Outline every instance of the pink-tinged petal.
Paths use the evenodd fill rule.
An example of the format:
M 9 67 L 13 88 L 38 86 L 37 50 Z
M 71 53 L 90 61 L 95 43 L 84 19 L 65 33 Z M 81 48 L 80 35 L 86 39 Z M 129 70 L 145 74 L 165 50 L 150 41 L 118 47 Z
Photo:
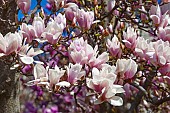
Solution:
M 46 70 L 43 65 L 40 64 L 36 64 L 34 67 L 34 74 L 35 80 L 38 79 L 40 79 L 42 77 L 46 77 Z
M 65 72 L 66 71 L 61 69 L 61 71 L 57 65 L 56 64 L 55 69 L 49 69 L 49 76 L 50 84 L 52 85 L 57 84 L 60 80 L 60 79 L 64 74 Z
M 160 17 L 159 17 L 156 15 L 151 15 L 150 17 L 153 21 L 153 22 L 156 26 L 160 24 Z
M 159 6 L 160 5 L 157 5 L 156 16 L 157 14 L 160 18 L 162 14 L 161 15 L 161 10 Z
M 74 64 L 69 64 L 69 69 L 67 66 L 67 73 L 68 77 L 67 81 L 72 84 L 73 84 L 78 80 L 84 75 L 85 75 L 85 71 L 81 71 L 82 67 L 82 65 L 78 64 L 72 65 Z
M 5 54 L 7 54 L 7 55 L 17 50 L 18 48 L 18 41 L 15 34 L 11 33 L 9 33 L 5 35 L 5 38 L 7 42 L 6 50 Z
M 20 57 L 21 61 L 25 64 L 32 64 L 34 61 L 33 57 L 23 56 L 24 57 Z
M 152 5 L 149 12 L 150 15 L 155 15 L 157 10 L 157 6 L 153 5 Z
M 160 64 L 165 65 L 166 64 L 166 60 L 163 56 L 159 56 L 159 62 Z
M 34 26 L 36 33 L 39 38 L 41 38 L 41 34 L 44 32 L 45 28 L 44 22 L 41 17 L 37 16 L 39 17 L 34 17 L 34 20 L 32 24 Z
M 109 103 L 114 106 L 122 106 L 123 104 L 123 99 L 121 97 L 117 96 L 114 96 L 108 100 Z
M 158 37 L 161 39 L 165 40 L 166 36 L 166 31 L 161 27 L 159 27 L 158 32 Z

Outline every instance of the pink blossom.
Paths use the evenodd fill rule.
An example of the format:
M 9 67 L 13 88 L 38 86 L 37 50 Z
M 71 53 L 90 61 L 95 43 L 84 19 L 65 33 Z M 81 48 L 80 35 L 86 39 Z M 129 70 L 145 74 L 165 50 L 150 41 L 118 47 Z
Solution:
M 57 85 L 55 84 L 59 83 L 61 77 L 64 75 L 65 71 L 66 70 L 60 69 L 58 69 L 60 68 L 56 65 L 54 69 L 49 69 L 49 76 L 50 86 Z
M 46 39 L 52 44 L 56 44 L 59 39 L 59 38 L 62 34 L 63 32 L 63 30 L 66 26 L 66 19 L 64 14 L 63 16 L 60 12 L 56 17 L 53 18 L 55 19 L 51 19 L 51 20 L 47 25 L 47 26 L 42 34 L 42 37 Z
M 116 74 L 120 76 L 119 77 L 118 79 L 122 80 L 129 79 L 134 78 L 132 77 L 136 74 L 138 65 L 137 65 L 135 61 L 131 59 L 118 59 L 116 63 Z
M 35 29 L 32 25 L 28 25 L 24 23 L 22 23 L 21 28 L 21 32 L 23 35 L 23 37 L 27 39 L 26 42 L 28 43 L 32 42 L 32 40 L 36 37 L 36 33 Z
M 72 65 L 70 62 L 69 67 L 67 67 L 67 73 L 68 77 L 67 81 L 72 84 L 76 83 L 77 80 L 81 80 L 79 79 L 83 76 L 85 76 L 85 71 L 82 71 L 82 65 L 78 64 L 73 65 L 73 63 Z
M 161 40 L 159 40 L 155 42 L 150 42 L 149 44 L 152 49 L 148 49 L 146 53 L 147 56 L 149 61 L 155 66 L 160 66 L 164 65 L 169 62 L 170 62 L 170 48 L 169 44 L 170 45 L 168 41 L 165 42 Z
M 75 63 L 80 63 L 82 65 L 86 64 L 89 58 L 90 57 L 91 57 L 93 53 L 93 49 L 90 45 L 87 45 L 87 41 L 83 41 L 85 40 L 81 37 L 80 39 L 75 39 L 70 45 L 69 50 L 70 56 Z M 88 48 L 88 51 L 90 52 L 87 52 L 87 48 Z M 88 47 L 86 46 L 90 46 Z
M 149 48 L 149 44 L 148 40 L 146 40 L 142 37 L 138 37 L 136 46 L 135 51 L 135 55 L 141 57 L 141 59 L 146 59 L 146 52 L 147 52 Z
M 100 66 L 109 60 L 109 58 L 108 53 L 104 52 L 100 55 L 98 55 L 98 48 L 99 47 L 95 46 L 94 50 L 91 45 L 87 44 L 87 41 L 83 41 L 85 40 L 82 38 L 79 39 L 76 39 L 70 44 L 69 51 L 71 59 L 76 63 L 80 63 L 81 65 L 88 64 L 89 64 L 90 67 L 95 67 L 100 68 Z
M 113 67 L 106 65 L 106 67 L 104 66 L 100 72 L 97 68 L 93 68 L 92 73 L 92 77 L 94 78 L 90 79 L 87 79 L 87 86 L 92 89 L 98 94 L 98 98 L 97 99 L 94 103 L 96 104 L 100 104 L 104 102 L 104 101 L 108 101 L 111 104 L 115 106 L 121 106 L 123 103 L 123 101 L 121 97 L 117 96 L 114 95 L 117 93 L 123 93 L 124 91 L 122 87 L 123 86 L 118 85 L 114 85 L 113 82 L 115 81 L 116 77 L 116 75 L 114 73 L 114 69 L 112 69 Z
M 90 29 L 91 26 L 94 20 L 94 12 L 90 11 L 85 12 L 84 9 L 82 9 L 80 10 L 79 8 L 77 14 L 76 19 L 80 27 L 81 27 L 87 30 Z
M 34 78 L 34 80 L 27 82 L 27 85 L 31 86 L 36 84 L 37 85 L 49 85 L 48 81 L 48 77 L 47 72 L 43 65 L 42 65 L 38 63 L 36 64 L 35 64 L 33 72 Z
M 0 56 L 7 55 L 8 55 L 12 53 L 12 52 L 16 52 L 20 49 L 22 42 L 22 35 L 21 35 L 18 33 L 17 32 L 13 33 L 10 32 L 7 34 L 3 37 L 3 36 L 0 32 L 0 53 L 2 53 L 2 55 Z
M 31 0 L 17 0 L 17 4 L 18 6 L 24 14 L 28 13 L 29 10 L 31 5 Z
M 73 20 L 76 16 L 78 9 L 78 8 L 77 4 L 73 3 L 67 3 L 65 6 L 64 11 L 65 9 L 65 15 L 68 20 L 73 21 Z
M 160 5 L 156 6 L 151 6 L 150 12 L 148 13 L 150 13 L 150 17 L 153 21 L 153 23 L 154 23 L 156 27 L 163 27 L 163 28 L 167 26 L 168 24 L 169 14 L 168 16 L 166 11 L 162 16 L 161 10 L 159 6 Z
M 113 57 L 119 57 L 120 58 L 122 53 L 121 46 L 120 48 L 120 43 L 117 37 L 116 38 L 116 34 L 112 39 L 112 41 L 109 40 L 109 38 L 106 44 L 107 47 L 109 51 Z
M 132 50 L 136 47 L 137 34 L 135 30 L 133 29 L 135 28 L 129 27 L 127 28 L 127 32 L 123 32 L 123 36 L 124 40 L 122 40 L 125 44 L 126 47 Z
M 98 55 L 98 51 L 96 50 L 98 50 L 98 46 L 95 46 L 94 51 L 93 49 L 94 53 L 93 55 L 88 62 L 89 66 L 91 67 L 95 67 L 100 69 L 103 63 L 104 65 L 109 59 L 109 54 L 106 52 L 101 53 L 103 54 Z
M 36 16 L 35 16 L 32 24 L 35 30 L 36 34 L 37 37 L 41 38 L 41 34 L 44 32 L 45 28 L 44 20 L 40 17 L 38 16 L 40 15 Z
M 157 31 L 157 34 L 158 38 L 163 40 L 164 41 L 169 41 L 170 43 L 170 27 L 168 26 L 164 28 L 163 27 L 159 27 Z

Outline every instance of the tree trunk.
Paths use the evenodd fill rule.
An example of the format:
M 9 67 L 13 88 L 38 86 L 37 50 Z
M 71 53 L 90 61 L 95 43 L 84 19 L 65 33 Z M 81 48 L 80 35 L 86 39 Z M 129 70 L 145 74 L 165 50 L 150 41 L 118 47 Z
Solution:
M 16 70 L 10 70 L 10 67 L 11 63 L 5 61 L 9 60 L 9 57 L 2 57 L 4 58 L 0 58 L 0 113 L 20 113 L 20 109 L 19 94 L 19 73 L 16 72 Z M 0 33 L 4 35 L 3 36 L 7 34 L 9 32 L 15 32 L 16 28 L 15 22 L 15 18 L 18 16 L 15 16 L 15 14 L 17 6 L 15 0 L 0 0 Z

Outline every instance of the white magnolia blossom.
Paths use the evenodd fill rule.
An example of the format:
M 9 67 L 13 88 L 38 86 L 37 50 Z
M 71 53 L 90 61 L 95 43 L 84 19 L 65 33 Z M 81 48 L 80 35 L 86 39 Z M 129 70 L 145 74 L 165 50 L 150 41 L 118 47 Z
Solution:
M 97 68 L 93 68 L 92 73 L 92 79 L 87 79 L 87 86 L 92 89 L 99 95 L 97 99 L 94 103 L 96 104 L 100 104 L 105 101 L 107 101 L 111 104 L 115 106 L 119 106 L 123 105 L 123 101 L 121 97 L 117 96 L 114 95 L 118 93 L 123 93 L 124 91 L 121 85 L 115 85 L 114 83 L 116 79 L 117 76 L 115 74 L 115 67 L 113 66 L 111 66 L 107 64 L 103 65 L 102 66 L 102 70 L 98 70 Z

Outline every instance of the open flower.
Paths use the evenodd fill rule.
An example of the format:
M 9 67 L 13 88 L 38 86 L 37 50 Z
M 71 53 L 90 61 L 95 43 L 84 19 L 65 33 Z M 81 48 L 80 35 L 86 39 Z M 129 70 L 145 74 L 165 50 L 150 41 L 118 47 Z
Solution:
M 91 45 L 87 44 L 87 41 L 83 41 L 85 40 L 82 38 L 78 39 L 75 39 L 70 45 L 69 51 L 70 55 L 70 56 L 75 63 L 80 63 L 81 65 L 88 64 L 89 64 L 90 67 L 93 67 L 100 68 L 102 64 L 103 64 L 109 60 L 109 57 L 107 52 L 104 52 L 100 55 L 98 55 L 98 46 L 95 46 L 94 50 Z
M 90 29 L 91 26 L 94 20 L 94 12 L 90 11 L 85 12 L 82 8 L 81 10 L 79 9 L 78 8 L 76 19 L 80 27 L 81 27 L 87 30 Z
M 124 42 L 126 47 L 132 50 L 136 47 L 137 34 L 135 30 L 133 29 L 135 28 L 129 27 L 127 28 L 127 32 L 123 32 L 123 36 L 124 38 L 123 42 Z
M 60 36 L 62 35 L 63 31 L 63 30 L 66 26 L 66 19 L 64 14 L 63 16 L 60 12 L 56 17 L 53 18 L 55 19 L 51 19 L 51 20 L 47 25 L 47 26 L 42 34 L 42 37 L 46 39 L 52 44 L 56 44 Z
M 49 85 L 48 81 L 48 77 L 47 72 L 45 67 L 44 69 L 44 66 L 38 63 L 36 64 L 35 64 L 33 72 L 34 78 L 34 80 L 27 82 L 27 85 L 31 86 L 34 85 Z
M 45 28 L 44 20 L 40 17 L 38 16 L 40 15 L 36 16 L 35 15 L 32 25 L 34 27 L 36 34 L 37 37 L 41 38 L 41 34 L 44 32 Z
M 82 71 L 82 65 L 78 64 L 72 65 L 74 64 L 69 64 L 69 67 L 67 67 L 67 73 L 68 77 L 67 81 L 72 84 L 76 83 L 77 80 L 80 80 L 81 77 L 85 75 L 85 71 Z
M 115 85 L 113 84 L 116 79 L 116 75 L 114 73 L 114 68 L 110 66 L 106 65 L 104 65 L 102 69 L 102 70 L 99 71 L 97 68 L 93 68 L 92 73 L 92 77 L 94 78 L 90 79 L 87 79 L 87 86 L 92 89 L 98 94 L 98 98 L 97 99 L 94 103 L 96 104 L 100 104 L 105 101 L 107 101 L 111 104 L 115 106 L 119 106 L 123 105 L 123 101 L 121 97 L 117 96 L 114 95 L 117 93 L 123 93 L 124 91 L 122 87 L 123 86 L 117 85 Z
M 59 83 L 61 77 L 64 75 L 65 71 L 66 70 L 60 69 L 59 68 L 56 64 L 54 69 L 49 69 L 49 76 L 50 86 L 57 85 L 55 84 Z
M 119 57 L 120 59 L 122 51 L 120 45 L 120 41 L 119 43 L 117 36 L 116 38 L 116 34 L 112 39 L 112 41 L 109 40 L 109 38 L 106 45 L 109 51 L 113 57 Z
M 73 3 L 67 3 L 65 6 L 64 11 L 65 9 L 65 15 L 68 20 L 73 21 L 73 20 L 76 16 L 78 9 L 78 8 L 77 4 Z
M 20 49 L 22 42 L 22 37 L 19 33 L 15 32 L 16 33 L 10 33 L 6 34 L 3 38 L 3 36 L 0 32 L 0 53 L 2 53 L 2 55 L 0 56 L 7 55 L 8 55 L 12 53 L 12 52 L 16 52 Z
M 167 26 L 168 25 L 169 15 L 168 16 L 166 11 L 162 16 L 161 10 L 158 4 L 157 6 L 152 5 L 149 14 L 150 12 L 150 18 L 151 18 L 153 22 L 156 27 L 163 27 L 163 28 Z
M 21 28 L 21 33 L 22 33 L 24 38 L 26 38 L 26 42 L 28 43 L 32 42 L 32 40 L 36 37 L 36 33 L 35 29 L 32 25 L 28 25 L 24 23 L 22 23 Z
M 130 59 L 118 59 L 116 63 L 116 73 L 118 76 L 119 74 L 118 79 L 121 85 L 123 81 L 123 80 L 127 79 L 131 79 L 135 74 L 137 72 L 137 68 L 138 66 L 134 60 Z

